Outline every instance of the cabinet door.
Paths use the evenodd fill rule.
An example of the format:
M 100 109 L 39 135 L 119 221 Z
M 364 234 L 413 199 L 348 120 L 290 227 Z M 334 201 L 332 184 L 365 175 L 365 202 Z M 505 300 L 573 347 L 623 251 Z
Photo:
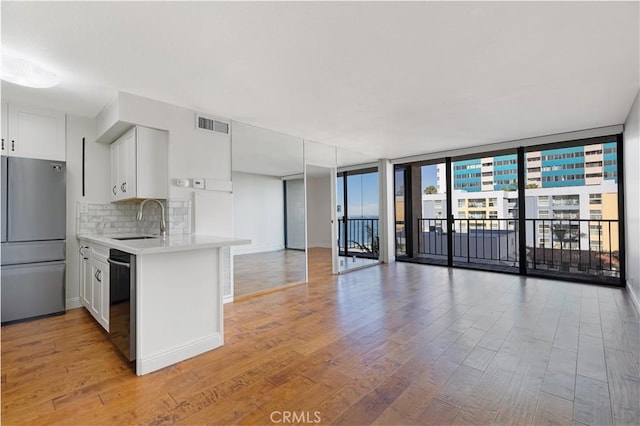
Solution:
M 121 199 L 127 199 L 136 198 L 137 179 L 136 172 L 136 130 L 134 127 L 122 137 L 120 141 L 120 145 L 118 153 L 118 174 L 120 177 L 120 181 Z
M 91 306 L 92 294 L 91 269 L 89 263 L 89 249 L 87 246 L 81 245 L 80 250 L 79 262 L 80 268 L 79 282 L 80 288 L 80 297 L 82 305 L 89 310 Z
M 8 143 L 6 147 L 8 154 L 22 157 L 65 161 L 65 118 L 64 113 L 31 107 L 26 107 L 10 103 L 8 107 Z
M 120 182 L 118 166 L 119 157 L 120 141 L 116 140 L 111 144 L 110 149 L 110 197 L 111 201 L 115 201 L 119 199 L 121 195 L 120 188 Z
M 91 259 L 92 297 L 90 311 L 94 317 L 107 332 L 108 330 L 108 306 L 109 302 L 104 300 L 105 290 L 108 298 L 109 274 L 109 268 L 107 263 Z M 105 303 L 107 307 L 105 314 Z
M 159 130 L 147 128 L 139 126 L 137 128 L 136 157 L 136 171 L 137 175 L 136 188 L 136 192 L 137 198 L 151 198 L 166 199 L 168 188 L 168 132 Z
M 91 304 L 89 309 L 94 318 L 99 321 L 100 312 L 102 305 L 101 296 L 102 298 L 101 278 L 99 278 L 99 274 L 101 274 L 101 267 L 100 262 L 97 262 L 92 259 L 90 262 L 91 270 Z
M 110 299 L 110 268 L 108 264 L 104 263 L 103 262 L 100 276 L 102 287 L 101 285 L 102 294 L 101 299 L 102 305 L 100 311 L 100 316 L 99 323 L 104 327 L 107 332 L 109 331 L 109 321 Z
M 7 153 L 8 137 L 8 133 L 7 129 L 8 119 L 7 115 L 8 113 L 7 108 L 7 104 L 4 102 L 2 102 L 1 107 L 1 137 L 2 138 L 1 145 L 1 155 L 6 155 Z

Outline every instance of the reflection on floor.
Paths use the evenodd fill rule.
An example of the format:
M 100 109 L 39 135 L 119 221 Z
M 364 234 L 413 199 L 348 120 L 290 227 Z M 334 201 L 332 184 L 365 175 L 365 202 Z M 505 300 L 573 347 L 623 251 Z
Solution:
M 353 257 L 339 256 L 339 272 L 344 272 L 356 268 L 360 268 L 364 267 L 378 264 L 380 262 L 376 259 L 369 259 L 365 258 Z
M 296 250 L 280 250 L 275 251 L 234 256 L 234 293 L 235 297 L 264 292 L 288 285 L 305 281 L 305 252 Z
M 332 274 L 331 255 L 331 249 L 315 247 L 311 247 L 309 250 L 308 263 L 309 261 L 309 274 L 310 278 L 314 276 L 324 276 Z M 339 256 L 339 272 L 345 272 L 352 269 L 379 264 L 378 260 L 358 258 L 349 257 Z
M 331 249 L 315 247 L 310 247 L 308 250 L 308 256 L 309 278 L 310 281 L 317 277 L 332 275 Z

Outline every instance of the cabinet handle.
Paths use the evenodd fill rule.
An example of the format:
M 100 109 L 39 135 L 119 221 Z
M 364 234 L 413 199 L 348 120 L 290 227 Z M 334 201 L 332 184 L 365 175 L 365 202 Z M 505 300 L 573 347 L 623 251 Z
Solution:
M 80 246 L 79 251 L 83 259 L 84 260 L 88 260 L 89 258 L 84 256 L 84 254 L 83 250 L 86 248 L 88 248 L 88 246 Z
M 97 270 L 97 278 L 96 276 L 97 281 L 101 283 L 102 282 L 101 277 L 101 270 Z
M 117 186 L 115 185 L 114 184 L 112 191 L 115 196 L 117 193 L 117 188 L 116 190 Z
M 6 149 L 5 148 L 5 142 L 4 138 L 2 138 L 1 147 L 2 150 Z
M 98 271 L 97 269 L 94 273 L 94 277 L 97 281 L 98 279 Z
M 121 191 L 124 193 L 126 193 L 126 182 L 124 182 L 121 186 Z
M 15 140 L 12 140 L 12 151 L 15 151 Z

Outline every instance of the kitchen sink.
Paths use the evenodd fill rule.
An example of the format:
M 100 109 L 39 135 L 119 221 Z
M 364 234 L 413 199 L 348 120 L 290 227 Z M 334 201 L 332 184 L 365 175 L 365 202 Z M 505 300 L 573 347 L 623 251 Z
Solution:
M 160 237 L 154 236 L 129 236 L 127 237 L 120 237 L 114 238 L 112 239 L 124 241 L 129 240 L 133 240 L 152 239 L 156 239 Z

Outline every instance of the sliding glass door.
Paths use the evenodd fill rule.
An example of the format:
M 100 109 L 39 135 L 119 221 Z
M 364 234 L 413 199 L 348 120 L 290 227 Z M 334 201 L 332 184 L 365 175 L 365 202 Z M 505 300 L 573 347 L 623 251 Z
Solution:
M 420 181 L 419 189 L 421 193 L 419 195 L 420 202 L 415 211 L 420 214 L 415 220 L 416 231 L 414 234 L 417 240 L 416 257 L 426 263 L 447 264 L 448 245 L 447 232 L 447 218 L 449 214 L 447 203 L 447 183 L 446 166 L 444 162 L 423 163 L 416 168 L 419 173 L 418 177 Z
M 619 283 L 621 268 L 620 221 L 619 210 L 618 151 L 617 136 L 612 136 L 550 147 L 532 148 L 526 154 L 526 172 L 527 182 L 525 194 L 526 206 L 527 248 L 527 271 L 534 274 L 571 277 L 577 275 L 595 278 L 606 283 Z
M 378 172 L 376 168 L 337 173 L 337 202 L 339 255 L 344 257 L 378 259 L 379 255 L 379 215 Z
M 501 152 L 452 162 L 452 174 L 453 190 L 451 194 L 453 210 L 453 265 L 458 266 L 472 266 L 483 269 L 512 271 L 517 272 L 519 267 L 518 226 L 518 175 L 517 154 L 513 152 Z
M 572 279 L 617 285 L 623 284 L 624 246 L 624 226 L 621 193 L 621 136 L 610 136 L 459 157 L 419 163 L 398 164 L 395 169 L 396 253 L 398 260 Z

